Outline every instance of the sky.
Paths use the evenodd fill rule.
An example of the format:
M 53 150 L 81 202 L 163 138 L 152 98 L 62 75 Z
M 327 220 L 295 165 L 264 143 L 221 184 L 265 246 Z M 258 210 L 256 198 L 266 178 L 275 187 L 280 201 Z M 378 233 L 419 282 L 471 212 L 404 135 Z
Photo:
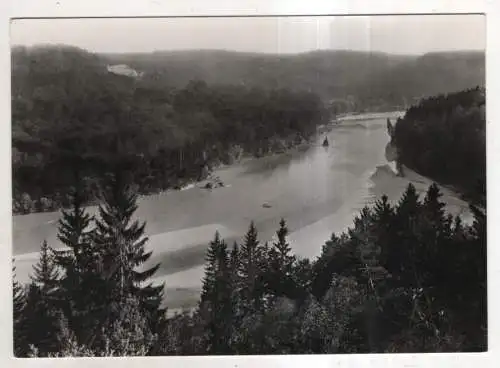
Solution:
M 397 16 L 348 16 L 241 18 L 147 18 L 67 19 L 36 19 L 14 20 L 11 24 L 11 45 L 62 44 L 76 46 L 95 52 L 148 52 L 158 50 L 212 49 L 222 49 L 247 52 L 282 53 L 296 53 L 322 49 L 335 49 L 384 52 L 396 54 L 420 54 L 435 51 L 470 50 L 485 50 L 486 40 L 485 16 L 479 15 L 401 15 Z

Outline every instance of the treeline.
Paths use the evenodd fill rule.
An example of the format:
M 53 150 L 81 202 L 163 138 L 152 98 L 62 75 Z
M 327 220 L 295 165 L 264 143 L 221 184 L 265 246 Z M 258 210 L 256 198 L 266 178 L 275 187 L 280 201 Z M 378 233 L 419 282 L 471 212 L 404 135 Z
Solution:
M 181 186 L 189 181 L 200 179 L 216 164 L 230 161 L 242 153 L 259 155 L 282 150 L 309 139 L 326 116 L 322 102 L 314 93 L 287 90 L 250 88 L 243 85 L 208 85 L 202 81 L 192 81 L 182 88 L 176 89 L 141 82 L 132 78 L 107 73 L 96 57 L 77 49 L 36 48 L 17 51 L 13 64 L 12 124 L 14 213 L 19 214 L 41 211 L 50 211 L 69 206 L 71 185 L 77 172 L 82 183 L 86 202 L 95 201 L 97 180 L 108 172 L 122 169 L 133 172 L 133 181 L 140 193 L 144 194 Z
M 113 177 L 104 189 L 98 218 L 92 220 L 81 207 L 76 193 L 72 210 L 64 211 L 60 224 L 60 239 L 70 250 L 63 252 L 52 251 L 44 242 L 39 262 L 34 271 L 33 282 L 25 289 L 14 281 L 14 331 L 15 351 L 18 356 L 55 356 L 281 354 L 483 351 L 487 349 L 486 247 L 486 214 L 473 206 L 474 222 L 470 226 L 445 213 L 438 186 L 432 185 L 421 200 L 411 183 L 398 203 L 392 206 L 384 195 L 372 208 L 364 207 L 350 229 L 341 234 L 333 234 L 323 247 L 321 256 L 315 260 L 301 259 L 293 255 L 287 239 L 287 225 L 282 219 L 274 243 L 260 242 L 257 230 L 252 222 L 241 244 L 228 244 L 216 234 L 208 249 L 201 298 L 195 311 L 166 319 L 160 304 L 162 288 L 153 286 L 147 281 L 156 272 L 156 267 L 146 270 L 139 267 L 151 255 L 144 252 L 144 225 L 130 220 L 135 208 L 135 195 Z
M 485 89 L 477 87 L 472 89 L 446 95 L 441 95 L 422 100 L 419 104 L 411 107 L 402 119 L 398 119 L 395 129 L 395 141 L 398 151 L 399 161 L 410 168 L 441 183 L 454 186 L 467 197 L 485 206 L 486 200 L 486 132 L 485 109 Z

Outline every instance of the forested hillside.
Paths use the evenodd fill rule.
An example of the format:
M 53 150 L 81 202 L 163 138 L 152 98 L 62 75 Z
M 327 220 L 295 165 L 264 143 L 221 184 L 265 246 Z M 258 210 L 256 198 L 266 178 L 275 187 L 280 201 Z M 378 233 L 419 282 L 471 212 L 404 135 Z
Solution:
M 397 106 L 401 107 L 417 98 L 469 88 L 485 84 L 485 53 L 471 52 L 430 53 L 422 56 L 409 56 L 391 55 L 378 52 L 371 53 L 351 51 L 318 51 L 292 55 L 257 54 L 207 50 L 209 51 L 196 51 L 160 52 L 144 54 L 105 55 L 109 63 L 124 63 L 138 70 L 145 72 L 145 81 L 181 87 L 194 78 L 204 80 L 208 83 L 241 84 L 266 88 L 275 88 L 279 87 L 312 91 L 326 100 L 352 97 L 356 103 L 356 108 L 365 110 L 384 109 L 391 109 Z
M 178 89 L 157 85 L 148 85 L 129 77 L 109 73 L 99 57 L 78 49 L 40 48 L 15 50 L 13 60 L 13 105 L 12 126 L 14 194 L 14 209 L 16 213 L 50 210 L 69 204 L 68 194 L 74 182 L 80 180 L 88 200 L 95 198 L 96 179 L 119 166 L 128 169 L 142 194 L 179 186 L 187 181 L 199 179 L 212 166 L 222 162 L 229 162 L 238 151 L 254 155 L 261 155 L 307 141 L 316 130 L 316 126 L 328 118 L 322 102 L 314 93 L 281 89 L 261 89 L 244 86 L 208 85 L 203 81 L 193 81 Z
M 398 158 L 400 162 L 426 176 L 445 184 L 452 185 L 469 198 L 480 203 L 485 207 L 486 199 L 486 131 L 485 108 L 485 91 L 482 87 L 454 93 L 427 98 L 409 109 L 403 118 L 398 120 L 395 129 L 394 141 L 398 150 Z

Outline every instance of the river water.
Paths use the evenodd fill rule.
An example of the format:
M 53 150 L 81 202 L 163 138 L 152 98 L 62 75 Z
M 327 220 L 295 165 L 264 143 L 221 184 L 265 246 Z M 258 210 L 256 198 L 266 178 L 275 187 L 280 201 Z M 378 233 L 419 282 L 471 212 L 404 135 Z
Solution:
M 162 262 L 156 281 L 166 281 L 165 304 L 171 308 L 189 307 L 195 304 L 198 298 L 203 274 L 203 263 L 208 243 L 217 230 L 231 246 L 235 239 L 239 241 L 253 219 L 263 240 L 271 240 L 281 217 L 285 218 L 291 233 L 289 239 L 294 252 L 299 256 L 313 258 L 319 255 L 323 244 L 333 232 L 340 232 L 352 224 L 353 218 L 363 206 L 371 203 L 383 194 L 387 194 L 390 200 L 397 201 L 409 182 L 413 182 L 419 192 L 425 191 L 432 181 L 406 169 L 404 179 L 395 175 L 393 162 L 387 161 L 386 148 L 390 140 L 386 126 L 386 117 L 394 119 L 402 114 L 397 112 L 388 114 L 354 116 L 345 118 L 319 136 L 316 142 L 308 147 L 273 156 L 249 160 L 220 169 L 216 173 L 227 186 L 210 190 L 193 186 L 184 190 L 168 192 L 140 199 L 137 218 L 147 222 L 146 230 L 150 240 L 147 247 L 154 251 L 150 264 Z M 13 251 L 16 261 L 17 277 L 20 282 L 26 282 L 32 265 L 37 259 L 37 250 L 45 238 L 52 247 L 58 248 L 57 233 L 58 213 L 43 213 L 13 217 Z M 450 213 L 463 215 L 465 221 L 471 220 L 467 204 L 454 193 L 443 188 L 445 202 Z M 326 134 L 330 147 L 321 146 Z

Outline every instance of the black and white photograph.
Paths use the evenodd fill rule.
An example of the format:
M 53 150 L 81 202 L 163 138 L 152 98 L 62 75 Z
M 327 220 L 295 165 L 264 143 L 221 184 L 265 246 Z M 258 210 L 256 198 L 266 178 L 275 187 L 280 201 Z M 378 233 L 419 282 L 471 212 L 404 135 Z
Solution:
M 10 23 L 11 99 L 13 355 L 20 358 L 330 354 L 467 353 L 488 351 L 486 204 L 486 16 L 478 14 L 392 15 L 16 19 Z

